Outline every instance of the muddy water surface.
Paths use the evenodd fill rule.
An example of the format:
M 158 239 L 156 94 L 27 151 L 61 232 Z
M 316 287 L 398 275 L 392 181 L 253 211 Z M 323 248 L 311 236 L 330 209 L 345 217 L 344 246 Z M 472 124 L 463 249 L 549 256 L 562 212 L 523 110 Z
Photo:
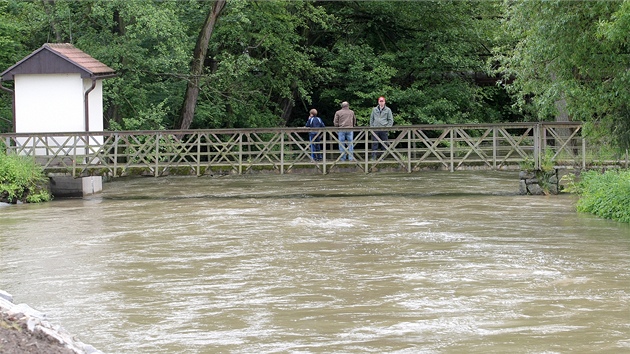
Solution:
M 161 178 L 119 179 L 104 185 L 104 194 L 89 199 L 61 200 L 41 205 L 20 205 L 0 209 L 0 288 L 14 295 L 16 303 L 26 303 L 48 314 L 49 319 L 106 353 L 562 353 L 630 353 L 630 226 L 575 213 L 575 197 L 568 195 L 544 197 L 518 196 L 518 176 L 511 172 L 428 172 L 415 174 L 341 174 L 322 176 L 253 176 L 210 178 Z

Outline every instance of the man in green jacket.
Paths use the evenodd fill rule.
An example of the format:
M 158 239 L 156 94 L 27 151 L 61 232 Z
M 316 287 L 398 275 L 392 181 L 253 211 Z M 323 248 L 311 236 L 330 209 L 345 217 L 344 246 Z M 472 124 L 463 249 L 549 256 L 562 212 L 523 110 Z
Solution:
M 373 108 L 370 118 L 370 127 L 391 127 L 393 124 L 393 115 L 391 109 L 385 105 L 386 101 L 382 95 L 378 100 L 378 105 Z M 374 160 L 380 157 L 382 153 L 380 150 L 385 150 L 385 144 L 388 139 L 388 131 L 375 131 L 372 137 L 372 159 Z

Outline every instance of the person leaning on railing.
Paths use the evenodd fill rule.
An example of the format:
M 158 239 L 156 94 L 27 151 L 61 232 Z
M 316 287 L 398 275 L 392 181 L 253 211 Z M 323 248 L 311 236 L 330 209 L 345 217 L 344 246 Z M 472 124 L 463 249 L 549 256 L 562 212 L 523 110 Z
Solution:
M 321 132 L 309 132 L 309 136 L 311 152 L 311 158 L 316 161 L 322 161 L 321 144 Z M 325 127 L 323 120 L 317 116 L 318 113 L 316 109 L 310 109 L 310 114 L 305 126 L 312 128 L 320 128 Z
M 348 102 L 345 101 L 341 103 L 341 109 L 336 112 L 334 118 L 334 126 L 342 128 L 351 128 L 356 126 L 356 117 L 354 111 L 350 110 Z M 354 161 L 353 150 L 353 131 L 338 131 L 339 141 L 340 160 L 344 162 L 347 158 L 350 161 Z
M 370 127 L 391 127 L 393 124 L 393 115 L 391 109 L 385 105 L 386 101 L 382 95 L 378 100 L 378 105 L 373 108 L 370 118 Z M 380 157 L 381 153 L 380 150 L 386 150 L 384 145 L 388 139 L 388 131 L 375 131 L 372 137 L 373 142 L 372 145 L 372 159 L 374 160 Z M 379 142 L 379 138 L 381 142 Z

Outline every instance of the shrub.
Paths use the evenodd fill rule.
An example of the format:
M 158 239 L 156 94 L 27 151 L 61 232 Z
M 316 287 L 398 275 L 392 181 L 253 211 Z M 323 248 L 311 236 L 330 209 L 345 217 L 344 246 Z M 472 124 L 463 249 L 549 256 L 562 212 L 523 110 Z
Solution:
M 581 173 L 580 180 L 576 186 L 575 190 L 580 196 L 577 205 L 578 212 L 587 212 L 605 218 L 630 223 L 630 170 L 609 170 L 603 173 L 594 170 Z
M 15 203 L 18 201 L 34 203 L 48 201 L 52 199 L 48 187 L 48 180 L 40 166 L 36 164 L 33 158 L 11 154 L 8 155 L 4 153 L 4 148 L 0 152 L 0 201 Z

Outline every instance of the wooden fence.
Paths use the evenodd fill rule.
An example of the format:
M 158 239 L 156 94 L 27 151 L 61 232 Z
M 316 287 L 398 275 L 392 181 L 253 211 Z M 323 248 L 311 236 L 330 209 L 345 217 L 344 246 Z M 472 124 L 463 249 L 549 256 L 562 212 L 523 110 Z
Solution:
M 382 154 L 372 159 L 373 138 L 380 144 L 374 129 L 366 127 L 348 129 L 328 128 L 317 129 L 303 128 L 230 129 L 208 130 L 120 131 L 53 133 L 16 133 L 0 135 L 8 152 L 35 157 L 47 172 L 71 173 L 74 177 L 89 175 L 109 175 L 113 177 L 141 173 L 157 176 L 168 174 L 190 174 L 199 175 L 220 173 L 239 174 L 251 173 L 257 170 L 270 170 L 282 174 L 305 168 L 324 174 L 339 171 L 347 171 L 349 167 L 367 173 L 382 170 L 398 170 L 408 172 L 431 168 L 453 171 L 471 168 L 479 168 L 500 170 L 517 168 L 524 163 L 539 168 L 545 159 L 564 166 L 586 167 L 588 147 L 581 135 L 582 125 L 578 123 L 512 123 L 508 124 L 473 124 L 396 126 L 389 128 L 388 138 Z M 338 136 L 340 130 L 353 131 L 353 161 L 342 161 Z M 320 139 L 321 161 L 314 160 L 308 134 L 315 131 Z

